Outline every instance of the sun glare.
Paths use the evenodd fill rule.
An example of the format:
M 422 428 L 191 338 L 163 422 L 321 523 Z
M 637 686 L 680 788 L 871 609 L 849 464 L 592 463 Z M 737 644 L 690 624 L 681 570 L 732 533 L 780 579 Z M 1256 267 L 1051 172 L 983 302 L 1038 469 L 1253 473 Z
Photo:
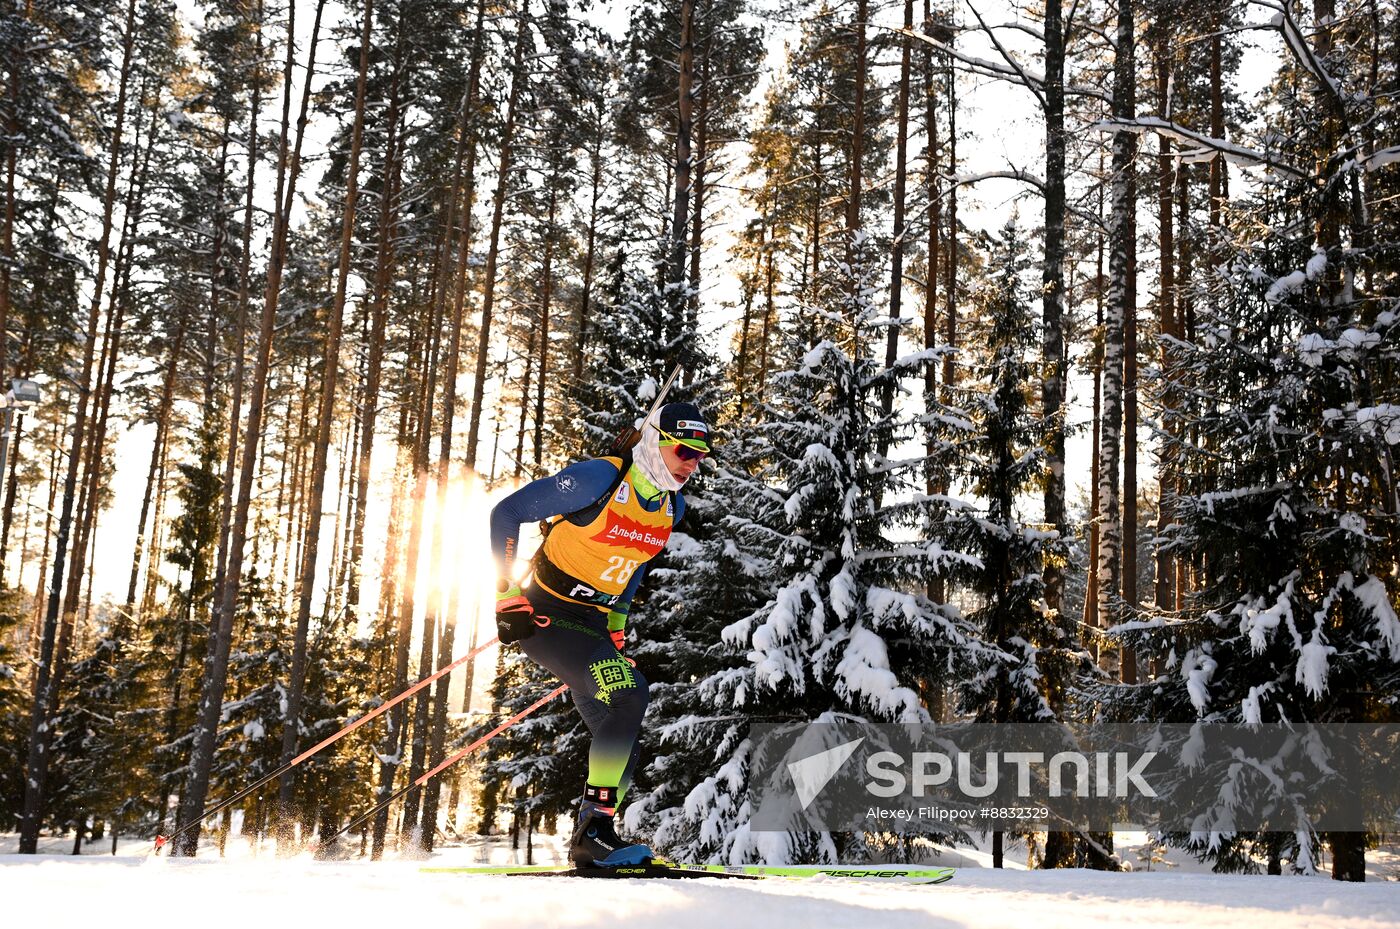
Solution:
M 515 490 L 519 484 L 510 481 L 488 490 L 480 476 L 457 467 L 449 479 L 440 506 L 435 482 L 429 482 L 424 503 L 424 518 L 418 549 L 416 585 L 415 626 L 421 629 L 423 618 L 435 614 L 444 621 L 450 616 L 456 619 L 453 659 L 466 654 L 471 648 L 496 635 L 491 620 L 494 613 L 496 570 L 490 547 L 490 514 L 495 504 Z M 532 553 L 539 537 L 534 525 L 523 526 L 520 551 Z M 512 567 L 513 577 L 520 578 L 527 566 L 529 558 L 517 560 Z M 494 649 L 487 649 L 476 661 L 494 661 Z

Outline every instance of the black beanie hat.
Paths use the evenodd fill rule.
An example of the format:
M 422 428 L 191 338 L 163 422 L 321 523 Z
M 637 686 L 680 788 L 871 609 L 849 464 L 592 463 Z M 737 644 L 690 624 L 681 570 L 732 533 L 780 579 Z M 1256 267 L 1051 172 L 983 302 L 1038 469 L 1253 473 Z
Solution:
M 660 430 L 687 445 L 705 451 L 709 451 L 708 426 L 698 408 L 693 404 L 681 402 L 664 404 L 658 415 Z

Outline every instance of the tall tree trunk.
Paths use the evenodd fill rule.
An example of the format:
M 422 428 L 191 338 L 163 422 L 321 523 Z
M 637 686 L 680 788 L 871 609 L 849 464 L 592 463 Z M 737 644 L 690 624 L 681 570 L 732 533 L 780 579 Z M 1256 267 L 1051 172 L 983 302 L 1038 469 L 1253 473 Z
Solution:
M 582 287 L 580 296 L 576 339 L 573 362 L 573 388 L 577 390 L 581 383 L 591 309 L 591 293 L 594 271 L 596 241 L 599 217 L 599 204 L 602 181 L 602 152 L 604 109 L 600 106 L 596 109 L 597 123 L 591 130 L 593 134 L 593 144 L 590 150 L 590 177 L 591 191 Z
M 9 468 L 8 476 L 0 474 L 5 483 L 3 513 L 0 517 L 0 589 L 5 586 L 5 556 L 10 550 L 10 533 L 13 520 L 14 506 L 18 493 L 18 471 L 21 458 L 20 449 L 24 433 L 22 417 L 16 416 L 10 445 Z M 18 574 L 16 580 L 14 586 L 18 586 Z
M 426 769 L 425 765 L 430 726 L 430 692 L 426 688 L 415 695 L 412 724 L 412 735 L 409 764 L 409 781 L 416 781 Z M 420 641 L 420 650 L 417 677 L 421 679 L 430 675 L 434 669 L 434 656 L 439 634 L 441 630 L 430 610 L 425 614 Z M 422 798 L 422 791 L 414 790 L 404 800 L 403 824 L 412 831 L 418 824 Z M 411 602 L 413 598 L 411 590 L 406 602 Z
M 312 466 L 310 498 L 307 507 L 304 553 L 299 574 L 297 617 L 290 685 L 284 720 L 281 764 L 286 765 L 297 754 L 301 710 L 304 694 L 307 645 L 311 607 L 316 582 L 327 459 L 334 420 L 344 313 L 358 200 L 358 179 L 363 133 L 367 75 L 373 20 L 373 0 L 364 0 L 350 152 L 342 212 L 342 223 L 334 298 L 329 317 L 329 329 L 324 348 L 317 433 Z M 295 774 L 289 769 L 279 780 L 279 801 L 285 817 L 291 805 Z
M 302 559 L 304 543 L 303 523 L 306 458 L 306 428 L 309 417 L 312 392 L 307 385 L 310 365 L 308 361 L 303 371 L 293 369 L 289 389 L 297 395 L 299 411 L 296 428 L 283 436 L 284 457 L 290 448 L 291 466 L 287 490 L 288 501 L 285 516 L 281 522 L 286 532 L 279 532 L 282 557 L 282 568 L 278 575 L 278 584 L 284 609 L 290 612 L 293 607 L 289 598 L 295 595 L 295 571 Z M 290 417 L 284 421 L 284 426 L 291 426 Z
M 1223 52 L 1224 6 L 1227 0 L 1215 0 L 1212 11 L 1209 80 L 1210 133 L 1213 138 L 1225 140 L 1224 108 L 1222 76 L 1223 62 Z M 1228 196 L 1228 167 L 1223 155 L 1216 154 L 1210 161 L 1208 184 L 1209 190 L 1209 215 L 1210 245 L 1216 245 L 1220 242 L 1223 208 Z
M 765 256 L 765 290 L 764 313 L 760 338 L 759 381 L 757 396 L 757 403 L 761 405 L 766 398 L 766 383 L 769 364 L 771 329 L 775 319 L 774 289 L 775 279 L 773 249 L 770 243 Z
M 737 395 L 736 416 L 742 420 L 751 381 L 749 366 L 753 305 L 759 280 L 762 275 L 768 251 L 768 225 L 771 212 L 771 195 L 772 173 L 771 167 L 766 169 L 763 188 L 764 194 L 759 203 L 759 242 L 753 256 L 752 279 L 741 284 L 743 293 L 740 332 L 740 343 L 736 360 L 735 375 L 735 386 Z
M 259 145 L 258 124 L 261 108 L 264 2 L 259 0 L 256 10 L 255 29 L 256 33 L 254 70 L 251 78 L 252 92 L 247 138 L 247 174 L 244 193 L 244 212 L 239 273 L 237 318 L 234 337 L 234 367 L 221 495 L 217 550 L 213 586 L 215 592 L 222 590 L 226 575 L 233 502 L 233 488 L 239 461 L 239 428 L 242 422 L 243 385 L 245 370 L 245 348 L 247 321 L 250 302 L 250 263 L 252 230 L 254 222 L 253 197 L 256 182 Z M 247 466 L 252 467 L 254 454 L 248 456 Z
M 1177 248 L 1176 295 L 1177 309 L 1175 314 L 1180 335 L 1188 343 L 1195 339 L 1194 310 L 1190 297 L 1190 284 L 1194 240 L 1189 223 L 1190 219 L 1190 172 L 1186 165 L 1180 165 L 1176 173 L 1176 203 L 1177 211 L 1176 234 Z M 1190 564 L 1189 559 L 1177 558 L 1175 572 L 1176 602 L 1180 608 L 1187 596 Z M 1191 432 L 1188 428 L 1183 434 L 1183 438 L 1188 438 Z
M 1046 166 L 1044 208 L 1044 263 L 1042 275 L 1042 310 L 1043 420 L 1046 428 L 1047 474 L 1044 492 L 1044 521 L 1064 543 L 1068 537 L 1065 494 L 1065 418 L 1064 407 L 1068 366 L 1064 330 L 1065 293 L 1066 141 L 1064 122 L 1065 95 L 1064 90 L 1065 40 L 1061 0 L 1045 0 L 1044 39 L 1046 69 L 1044 89 L 1046 136 Z M 1059 566 L 1051 561 L 1044 571 L 1046 604 L 1059 615 L 1062 610 L 1064 575 Z M 1067 630 L 1072 626 L 1060 616 L 1059 622 Z
M 406 569 L 407 588 L 401 604 L 401 617 L 410 635 L 418 596 L 419 550 L 426 514 L 426 497 L 430 475 L 429 460 L 433 421 L 432 404 L 435 394 L 441 331 L 440 305 L 433 301 L 429 324 L 423 334 L 425 362 L 422 369 L 422 388 L 418 395 L 414 469 L 420 476 L 415 485 L 415 504 Z M 408 779 L 415 780 L 423 771 L 427 745 L 429 693 L 425 688 L 413 701 L 412 740 Z M 418 678 L 431 674 L 437 630 L 433 628 L 435 617 L 427 609 L 422 630 Z M 405 800 L 403 822 L 411 829 L 417 824 L 422 794 L 415 790 Z M 403 658 L 406 681 L 408 645 L 405 641 Z
M 1110 212 L 1109 217 L 1109 278 L 1105 314 L 1103 396 L 1098 483 L 1100 490 L 1100 541 L 1098 566 L 1098 610 L 1101 623 L 1112 627 L 1121 617 L 1123 567 L 1123 531 L 1119 500 L 1118 473 L 1122 448 L 1124 347 L 1126 323 L 1132 312 L 1129 275 L 1132 271 L 1133 204 L 1133 175 L 1137 135 L 1131 131 L 1118 131 L 1113 138 Z M 1134 112 L 1134 77 L 1133 62 L 1134 16 L 1132 0 L 1120 0 L 1117 21 L 1113 115 L 1120 120 L 1131 120 Z
M 1170 384 L 1175 355 L 1169 340 L 1182 338 L 1175 311 L 1176 285 L 1175 281 L 1176 259 L 1173 222 L 1174 169 L 1170 139 L 1158 134 L 1158 180 L 1159 330 L 1164 337 L 1160 349 L 1161 376 L 1164 380 L 1161 399 L 1164 437 L 1159 458 L 1159 508 L 1156 534 L 1154 603 L 1159 611 L 1168 612 L 1176 611 L 1175 566 L 1164 541 L 1169 528 L 1174 523 L 1177 466 L 1173 391 Z M 1164 120 L 1171 120 L 1171 102 L 1169 98 L 1174 67 L 1171 44 L 1172 34 L 1165 17 L 1160 25 L 1164 28 L 1156 56 L 1159 112 Z
M 182 352 L 185 333 L 185 321 L 183 317 L 177 324 L 176 333 L 169 352 L 161 395 L 156 417 L 156 430 L 138 525 L 137 539 L 133 548 L 132 567 L 123 611 L 129 616 L 134 616 L 138 583 L 144 551 L 148 519 L 151 504 L 158 481 L 159 466 L 168 438 L 178 360 Z M 157 567 L 153 564 L 148 567 L 148 571 L 155 571 Z
M 382 856 L 386 839 L 389 811 L 387 802 L 393 791 L 394 777 L 402 760 L 407 706 L 402 702 L 389 710 L 384 738 L 377 753 L 380 761 L 379 784 L 376 802 L 382 807 L 375 817 L 372 829 L 371 860 L 379 860 Z M 386 559 L 384 570 L 386 594 L 384 606 L 397 609 L 393 654 L 394 658 L 392 693 L 401 693 L 407 685 L 407 680 L 412 622 L 411 599 L 399 600 L 391 582 L 399 562 L 396 557 Z M 423 496 L 426 491 L 426 471 L 417 468 L 416 445 L 407 457 L 408 472 L 412 475 L 413 505 L 410 524 L 404 574 L 411 587 L 416 568 L 423 513 Z M 396 481 L 395 508 L 402 496 Z M 399 534 L 396 530 L 392 541 L 396 542 Z
M 463 107 L 460 144 L 469 149 L 466 161 L 466 191 L 462 206 L 462 230 L 459 240 L 461 275 L 451 324 L 442 410 L 442 428 L 437 469 L 436 506 L 431 564 L 433 582 L 424 633 L 426 639 L 432 626 L 442 631 L 437 653 L 439 667 L 451 661 L 455 638 L 456 611 L 455 595 L 449 595 L 445 606 L 441 579 L 450 573 L 443 566 L 448 516 L 447 509 L 457 396 L 456 390 L 466 285 L 466 260 L 469 253 L 471 233 L 471 212 L 475 188 L 474 174 L 477 145 L 476 98 L 485 2 L 478 4 L 478 18 L 471 78 Z M 446 740 L 449 676 L 441 679 L 434 685 L 430 713 L 423 701 L 419 730 L 427 730 L 428 756 L 435 764 L 441 757 Z M 423 792 L 420 836 L 421 848 L 431 850 L 434 844 L 441 787 L 441 781 L 434 778 Z M 549 260 L 547 247 L 545 263 L 546 287 L 548 291 Z M 551 189 L 551 221 L 555 194 Z M 547 296 L 544 326 L 548 326 Z
M 41 595 L 46 585 L 50 549 L 53 533 L 54 508 L 59 481 L 60 450 L 63 421 L 61 417 L 55 421 L 50 442 L 51 453 L 47 474 L 48 495 L 44 511 L 45 515 L 42 552 L 39 563 L 39 574 L 34 596 L 34 612 L 27 647 L 29 662 L 35 670 L 30 683 L 31 701 L 39 694 L 38 681 L 38 668 L 42 636 L 42 624 L 46 609 L 46 601 Z
M 700 110 L 695 129 L 696 150 L 693 174 L 694 208 L 691 214 L 691 224 L 689 254 L 690 264 L 685 329 L 687 333 L 697 333 L 700 301 L 701 265 L 709 136 L 709 108 L 711 93 L 710 80 L 711 54 L 716 27 L 711 20 L 712 2 L 707 0 L 702 20 L 706 33 L 705 47 L 702 57 L 700 85 Z M 697 364 L 690 363 L 685 366 L 682 383 L 689 388 L 693 380 Z M 683 344 L 689 346 L 695 343 L 688 339 Z
M 937 305 L 940 259 L 940 244 L 942 227 L 940 181 L 940 147 L 937 116 L 937 92 L 933 45 L 922 43 L 923 54 L 926 149 L 925 183 L 927 239 L 923 315 L 923 346 L 926 351 L 936 348 L 939 342 L 937 326 Z M 932 420 L 926 423 L 925 450 L 926 459 L 925 493 L 931 496 L 937 492 L 939 482 L 933 459 L 937 448 L 937 428 Z M 926 415 L 935 411 L 937 402 L 938 369 L 935 361 L 931 358 L 924 368 L 924 398 Z M 925 593 L 933 603 L 944 603 L 946 586 L 943 576 L 930 577 Z M 939 704 L 936 716 L 930 711 L 935 721 L 943 721 L 942 707 L 945 682 L 940 679 L 930 682 L 931 703 Z M 930 0 L 923 0 L 923 26 L 925 34 L 932 36 L 935 26 Z
M 944 265 L 945 276 L 944 289 L 945 303 L 944 324 L 945 328 L 944 341 L 949 348 L 956 348 L 958 344 L 957 294 L 958 248 L 958 188 L 956 183 L 950 182 L 947 192 L 948 212 L 947 250 Z M 958 169 L 957 146 L 957 120 L 956 73 L 951 54 L 948 54 L 946 77 L 946 91 L 948 122 L 948 177 L 956 178 Z M 945 403 L 954 403 L 950 389 L 955 385 L 956 371 L 954 357 L 951 352 L 944 357 L 942 373 L 943 397 Z M 955 32 L 950 23 L 949 45 L 950 49 Z
M 1043 416 L 1046 431 L 1047 473 L 1044 494 L 1044 521 L 1064 543 L 1069 539 L 1065 495 L 1065 421 L 1064 406 L 1068 368 L 1064 332 L 1065 288 L 1064 272 L 1066 203 L 1064 105 L 1065 38 L 1061 0 L 1046 0 L 1044 26 L 1046 73 L 1044 85 L 1044 111 L 1046 126 L 1045 229 L 1045 254 L 1042 278 L 1042 360 L 1044 382 L 1042 388 Z M 1049 869 L 1071 866 L 1076 842 L 1075 833 L 1054 829 L 1047 833 L 1042 867 Z M 1073 624 L 1063 613 L 1064 573 L 1052 560 L 1043 570 L 1046 603 L 1056 614 L 1058 624 L 1068 634 L 1074 633 Z M 1067 682 L 1057 681 L 1051 684 L 1051 704 L 1057 715 L 1063 713 Z
M 1126 214 L 1123 317 L 1123 366 L 1122 501 L 1123 507 L 1121 588 L 1124 613 L 1119 620 L 1131 618 L 1140 607 L 1138 593 L 1139 560 L 1138 555 L 1138 484 L 1137 473 L 1139 412 L 1138 408 L 1137 271 L 1138 262 L 1136 208 L 1138 200 L 1138 185 L 1136 168 L 1137 138 L 1135 134 L 1131 161 L 1128 167 L 1127 185 L 1128 207 Z M 1125 646 L 1121 651 L 1121 680 L 1127 684 L 1138 683 L 1138 671 L 1135 651 Z M 1129 119 L 1136 107 L 1136 75 L 1134 71 L 1127 89 L 1131 107 Z M 1135 67 L 1130 47 L 1130 64 Z
M 539 347 L 539 369 L 535 401 L 533 445 L 533 460 L 537 472 L 542 466 L 543 442 L 546 392 L 549 374 L 549 364 L 551 309 L 553 294 L 553 275 L 554 231 L 557 207 L 557 177 L 551 182 L 546 227 L 546 239 L 542 264 L 542 289 L 538 327 Z
M 343 571 L 346 550 L 345 539 L 346 522 L 344 518 L 353 502 L 349 499 L 352 450 L 358 443 L 358 420 L 353 420 L 341 429 L 341 435 L 337 448 L 337 468 L 334 489 L 335 500 L 332 511 L 332 549 L 327 564 L 327 585 L 321 613 L 322 635 L 332 628 L 341 615 L 340 598 L 344 578 Z M 348 406 L 353 410 L 358 399 L 358 384 L 350 386 L 351 397 Z
M 305 81 L 295 140 L 288 165 L 289 112 L 293 65 L 294 16 L 288 19 L 288 54 L 284 75 L 283 117 L 280 139 L 276 210 L 253 380 L 243 446 L 250 451 L 239 475 L 239 490 L 233 518 L 223 590 L 216 592 L 215 607 L 210 618 L 211 634 L 190 764 L 190 776 L 181 810 L 183 824 L 202 819 L 212 768 L 217 727 L 222 707 L 234 618 L 241 582 L 258 442 L 260 437 L 281 284 L 286 258 L 286 249 L 291 207 L 300 173 L 301 159 L 325 0 L 318 0 L 309 44 Z M 178 852 L 193 858 L 202 828 L 196 824 L 186 834 Z
M 143 615 L 149 614 L 153 607 L 162 577 L 159 567 L 161 554 L 164 550 L 165 534 L 164 516 L 171 445 L 169 427 L 162 442 L 155 486 L 155 501 L 152 514 L 150 535 L 146 556 L 147 570 L 139 609 Z
M 846 233 L 846 260 L 851 276 L 849 296 L 854 307 L 859 289 L 857 239 L 861 231 L 861 218 L 865 122 L 865 86 L 867 78 L 866 32 L 869 0 L 857 0 L 855 31 L 855 42 L 853 118 L 849 158 L 849 183 L 847 196 Z
M 523 67 L 528 27 L 527 8 L 523 1 L 517 15 L 517 35 L 511 68 L 512 80 L 507 106 L 506 118 L 502 133 L 497 173 L 497 185 L 494 197 L 492 226 L 485 270 L 482 318 L 478 334 L 475 372 L 465 459 L 469 468 L 477 470 L 477 450 L 480 432 L 481 408 L 484 395 L 491 323 L 494 306 L 500 233 L 503 221 L 504 202 L 509 189 L 518 103 L 525 78 Z
M 538 331 L 538 326 L 530 326 L 528 344 L 523 354 L 525 366 L 520 393 L 519 414 L 519 423 L 514 458 L 515 465 L 514 478 L 519 481 L 524 471 L 524 440 L 530 405 L 529 400 L 532 388 Z
M 1380 72 L 1383 29 L 1378 0 L 1367 0 L 1366 6 L 1369 38 L 1367 81 L 1367 96 L 1373 100 L 1381 94 Z M 1378 140 L 1375 120 L 1367 120 L 1363 127 L 1364 137 L 1363 155 L 1368 159 L 1377 152 Z M 1375 201 L 1377 192 L 1375 172 L 1367 171 L 1362 176 L 1362 194 L 1368 209 Z M 1369 222 L 1359 237 L 1359 247 L 1368 250 L 1374 246 L 1374 222 Z M 1364 269 L 1364 290 L 1369 293 L 1373 290 L 1374 262 L 1366 262 Z M 1395 55 L 1400 55 L 1400 43 L 1393 43 Z M 1397 10 L 1396 22 L 1400 25 L 1400 10 Z
M 678 96 L 673 208 L 670 223 L 665 282 L 670 290 L 668 303 L 672 312 L 670 326 L 679 328 L 686 303 L 685 295 L 686 265 L 685 261 L 687 217 L 691 199 L 693 108 L 694 0 L 681 0 L 678 63 Z M 679 330 L 669 330 L 668 335 L 674 338 L 679 336 Z
M 387 127 L 377 227 L 377 248 L 371 312 L 371 329 L 365 386 L 362 393 L 360 444 L 357 455 L 357 487 L 352 525 L 349 579 L 347 585 L 347 610 L 353 615 L 357 613 L 360 601 L 364 546 L 364 530 L 376 428 L 387 325 L 389 285 L 395 255 L 394 236 L 398 219 L 398 201 L 402 162 L 400 150 L 400 92 L 404 61 L 404 30 L 401 16 L 396 16 L 394 62 L 384 123 Z
M 889 315 L 892 321 L 886 336 L 885 366 L 892 369 L 897 359 L 902 307 L 906 193 L 907 157 L 912 40 L 910 34 L 913 28 L 913 0 L 904 0 L 904 33 L 901 43 L 901 59 L 898 100 L 894 205 Z M 889 379 L 884 386 L 880 398 L 882 415 L 887 418 L 893 413 L 894 381 Z M 878 454 L 882 458 L 888 454 L 890 433 L 882 429 L 878 443 Z
M 95 351 L 96 334 L 109 262 L 111 230 L 136 23 L 136 0 L 128 0 L 125 22 L 121 66 L 98 243 L 98 261 L 85 339 L 83 369 L 78 385 L 78 402 L 65 481 L 63 508 L 58 527 L 48 607 L 43 632 L 35 701 L 32 709 L 18 853 L 35 855 L 47 798 L 47 775 L 52 732 L 49 723 L 58 706 L 58 697 L 72 624 L 72 614 L 66 614 L 60 631 L 59 616 L 80 461 L 84 446 Z
M 822 109 L 818 108 L 814 118 L 813 133 L 815 137 L 812 178 L 813 184 L 811 228 L 812 250 L 811 272 L 807 279 L 805 291 L 808 304 L 815 306 L 821 295 L 820 282 L 822 278 L 822 213 L 824 180 L 822 158 L 823 154 L 822 135 Z M 810 322 L 804 343 L 809 346 L 814 344 L 814 335 Z M 760 368 L 760 377 L 762 382 L 767 368 Z M 760 386 L 760 398 L 763 394 L 763 382 Z
M 1318 175 L 1322 182 L 1314 215 L 1317 246 L 1328 253 L 1329 261 L 1322 275 L 1320 285 L 1325 301 L 1330 302 L 1342 297 L 1343 267 L 1339 254 L 1342 244 L 1342 226 L 1348 215 L 1343 203 L 1344 184 L 1336 174 L 1339 147 L 1347 130 L 1345 117 L 1335 85 L 1324 87 L 1320 81 L 1314 81 L 1312 86 L 1319 133 L 1315 154 Z M 1314 27 L 1311 34 L 1314 55 L 1325 69 L 1334 48 L 1333 30 L 1336 22 L 1336 0 L 1313 0 L 1312 7 Z M 1355 245 L 1359 245 L 1360 223 L 1352 223 L 1350 237 Z M 1349 157 L 1355 157 L 1355 142 L 1348 136 L 1347 141 L 1352 144 Z
M 1100 544 L 1101 485 L 1097 477 L 1101 472 L 1102 399 L 1104 356 L 1103 348 L 1106 281 L 1104 271 L 1105 247 L 1104 230 L 1104 183 L 1099 183 L 1097 191 L 1096 267 L 1094 288 L 1096 312 L 1091 351 L 1093 390 L 1091 429 L 1092 440 L 1091 463 L 1091 499 L 1088 517 L 1089 540 L 1086 591 L 1083 612 L 1083 625 L 1090 630 L 1100 628 L 1098 563 Z M 1096 666 L 1100 660 L 1100 635 L 1091 631 L 1090 651 Z M 1104 177 L 1104 155 L 1100 149 L 1098 172 L 1100 178 Z

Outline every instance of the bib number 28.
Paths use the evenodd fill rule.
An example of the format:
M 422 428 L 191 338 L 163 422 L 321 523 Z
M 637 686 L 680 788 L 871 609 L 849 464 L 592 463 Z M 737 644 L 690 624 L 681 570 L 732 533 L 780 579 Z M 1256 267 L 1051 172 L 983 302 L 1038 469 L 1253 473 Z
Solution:
M 605 581 L 612 581 L 619 583 L 626 584 L 637 569 L 640 563 L 636 560 L 626 559 L 620 556 L 610 556 L 608 560 L 609 566 L 602 571 L 600 578 Z

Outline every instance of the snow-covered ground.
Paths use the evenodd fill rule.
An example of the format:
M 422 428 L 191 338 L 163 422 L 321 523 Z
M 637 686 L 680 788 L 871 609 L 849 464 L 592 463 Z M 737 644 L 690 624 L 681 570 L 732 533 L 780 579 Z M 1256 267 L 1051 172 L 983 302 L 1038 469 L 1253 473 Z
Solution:
M 878 885 L 832 880 L 739 882 L 708 879 L 681 881 L 597 881 L 422 873 L 423 862 L 406 860 L 317 862 L 304 857 L 278 861 L 268 848 L 256 856 L 244 847 L 231 858 L 204 857 L 191 861 L 144 857 L 149 845 L 123 841 L 114 857 L 88 845 L 83 856 L 70 857 L 71 840 L 45 841 L 41 856 L 0 855 L 0 907 L 9 926 L 31 916 L 59 922 L 96 919 L 105 927 L 145 927 L 173 922 L 209 929 L 323 926 L 502 929 L 571 929 L 589 927 L 668 929 L 794 929 L 807 926 L 894 929 L 1080 929 L 1093 926 L 1212 929 L 1376 929 L 1400 926 L 1400 876 L 1394 856 L 1374 853 L 1367 884 L 1342 884 L 1323 877 L 1219 876 L 1190 861 L 1122 874 L 1081 871 L 1028 871 L 1017 861 L 1000 871 L 985 867 L 985 852 L 973 851 L 939 862 L 960 867 L 954 881 L 938 886 Z M 432 866 L 511 861 L 517 854 L 497 843 L 475 841 L 434 854 Z M 544 836 L 534 855 L 539 864 L 558 860 L 558 842 Z M 0 852 L 14 851 L 14 836 L 0 836 Z

